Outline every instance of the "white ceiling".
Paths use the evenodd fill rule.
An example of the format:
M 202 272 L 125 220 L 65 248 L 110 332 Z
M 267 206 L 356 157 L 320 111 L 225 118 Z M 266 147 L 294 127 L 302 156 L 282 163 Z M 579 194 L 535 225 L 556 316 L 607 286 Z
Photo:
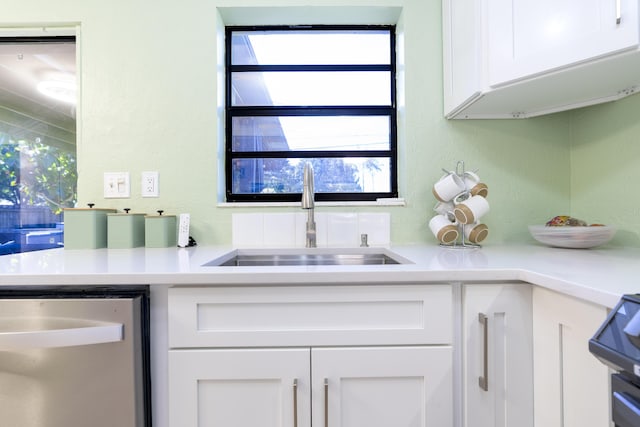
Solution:
M 37 89 L 38 82 L 49 80 L 56 80 L 75 83 L 76 67 L 76 50 L 75 43 L 0 43 L 0 125 L 13 131 L 46 135 L 67 143 L 75 143 L 75 105 L 55 100 L 40 93 Z

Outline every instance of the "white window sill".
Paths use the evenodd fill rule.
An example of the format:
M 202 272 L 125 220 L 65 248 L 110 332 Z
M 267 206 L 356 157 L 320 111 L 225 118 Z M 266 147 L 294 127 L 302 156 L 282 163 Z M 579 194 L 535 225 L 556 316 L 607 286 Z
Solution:
M 315 205 L 321 207 L 374 207 L 383 207 L 398 206 L 402 207 L 406 206 L 405 198 L 387 198 L 383 199 L 378 199 L 375 201 L 361 201 L 333 202 L 316 202 Z M 245 202 L 241 203 L 233 202 L 229 203 L 225 202 L 217 203 L 218 208 L 254 208 L 277 207 L 296 207 L 300 206 L 300 202 Z

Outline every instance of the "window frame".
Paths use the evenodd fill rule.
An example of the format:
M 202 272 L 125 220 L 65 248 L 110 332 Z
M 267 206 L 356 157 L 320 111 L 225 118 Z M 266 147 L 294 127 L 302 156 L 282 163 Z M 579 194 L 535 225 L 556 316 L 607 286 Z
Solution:
M 389 158 L 390 192 L 346 192 L 334 193 L 316 192 L 315 201 L 354 202 L 375 201 L 382 198 L 398 198 L 397 108 L 396 93 L 396 48 L 395 25 L 323 25 L 281 26 L 267 25 L 263 26 L 225 26 L 225 194 L 227 202 L 300 202 L 301 193 L 232 193 L 233 161 L 239 159 L 294 158 L 298 159 L 325 158 Z M 275 106 L 232 106 L 232 74 L 238 72 L 268 72 L 270 71 L 282 72 L 303 71 L 385 71 L 390 73 L 390 105 L 329 105 L 315 106 L 297 105 Z M 379 150 L 301 151 L 297 150 L 283 151 L 263 151 L 239 152 L 233 151 L 233 119 L 239 117 L 324 116 L 375 116 L 388 116 L 390 121 L 389 150 Z M 384 30 L 389 32 L 390 52 L 389 64 L 282 65 L 235 65 L 231 64 L 232 52 L 232 32 L 251 31 L 290 31 L 306 30 L 311 31 L 349 30 L 376 31 Z

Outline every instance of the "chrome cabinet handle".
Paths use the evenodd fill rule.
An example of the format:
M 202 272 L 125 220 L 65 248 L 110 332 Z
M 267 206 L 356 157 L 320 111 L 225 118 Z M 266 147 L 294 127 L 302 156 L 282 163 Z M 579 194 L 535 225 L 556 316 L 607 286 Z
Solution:
M 296 427 L 298 426 L 298 401 L 297 390 L 298 384 L 297 379 L 294 379 L 293 382 L 293 426 Z
M 621 22 L 621 0 L 616 0 L 616 23 L 618 26 Z
M 329 387 L 328 380 L 326 377 L 324 380 L 324 415 L 325 421 L 324 426 L 327 427 L 329 426 L 328 415 L 329 410 L 328 407 L 328 395 Z
M 478 318 L 479 322 L 482 324 L 483 330 L 483 375 L 479 377 L 479 385 L 484 391 L 488 391 L 488 319 L 486 315 L 482 313 L 479 313 Z

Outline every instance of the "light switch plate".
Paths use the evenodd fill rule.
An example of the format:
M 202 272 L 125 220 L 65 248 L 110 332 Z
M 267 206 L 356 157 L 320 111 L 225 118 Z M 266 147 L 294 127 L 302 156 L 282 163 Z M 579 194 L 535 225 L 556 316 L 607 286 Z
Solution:
M 130 179 L 129 172 L 104 172 L 104 198 L 130 198 Z

